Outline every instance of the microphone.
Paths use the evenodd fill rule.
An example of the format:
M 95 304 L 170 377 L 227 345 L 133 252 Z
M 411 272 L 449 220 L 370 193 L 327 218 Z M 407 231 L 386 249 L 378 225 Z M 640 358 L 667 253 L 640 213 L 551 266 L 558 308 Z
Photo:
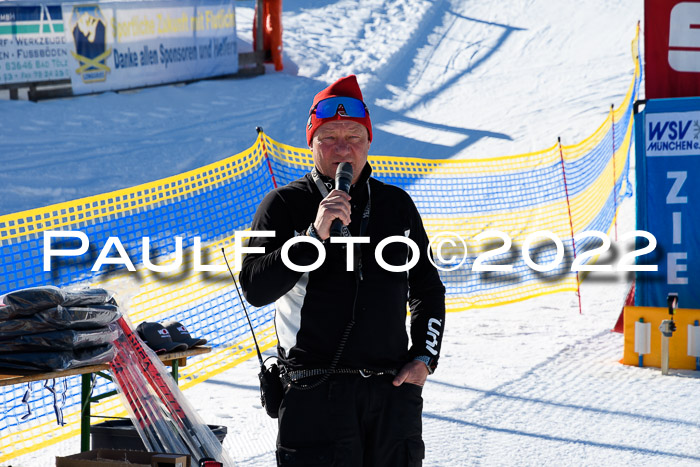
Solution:
M 338 165 L 335 177 L 335 189 L 343 191 L 349 194 L 353 176 L 353 170 L 352 165 L 348 162 L 343 162 Z M 341 220 L 336 218 L 332 222 L 330 230 L 330 236 L 334 237 L 338 237 L 342 236 L 342 227 L 343 225 Z

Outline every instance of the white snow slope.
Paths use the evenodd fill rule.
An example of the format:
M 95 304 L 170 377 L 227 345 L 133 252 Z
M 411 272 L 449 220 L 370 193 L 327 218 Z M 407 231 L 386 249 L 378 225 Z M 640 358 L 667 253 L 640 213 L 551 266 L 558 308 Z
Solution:
M 257 124 L 276 140 L 303 147 L 304 127 L 312 95 L 342 75 L 358 74 L 376 129 L 371 154 L 442 158 L 485 157 L 523 153 L 551 146 L 559 135 L 566 145 L 581 141 L 601 124 L 613 103 L 620 103 L 633 76 L 630 42 L 643 15 L 641 0 L 544 1 L 372 0 L 284 1 L 285 71 L 244 80 L 223 80 L 37 103 L 0 101 L 0 215 L 143 183 L 204 165 L 241 151 L 253 143 Z M 504 307 L 448 314 L 441 364 L 424 389 L 424 437 L 427 448 L 425 466 L 482 465 L 597 465 L 681 466 L 700 465 L 700 380 L 698 372 L 676 371 L 662 377 L 658 369 L 621 366 L 623 335 L 609 332 L 620 312 L 631 277 L 593 275 L 582 285 L 583 314 L 573 294 L 557 294 Z M 256 362 L 250 360 L 185 392 L 207 422 L 229 427 L 225 444 L 240 466 L 274 466 L 275 423 L 260 409 Z M 12 461 L 12 466 L 53 466 L 55 456 L 78 452 L 78 439 Z M 236 2 L 241 48 L 250 47 L 253 2 Z M 634 228 L 634 205 L 630 199 L 622 207 L 620 233 Z

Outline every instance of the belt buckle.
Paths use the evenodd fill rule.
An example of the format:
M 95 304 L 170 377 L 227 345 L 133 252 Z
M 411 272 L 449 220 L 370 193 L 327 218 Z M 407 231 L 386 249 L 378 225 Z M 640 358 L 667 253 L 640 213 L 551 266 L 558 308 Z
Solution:
M 293 381 L 291 377 L 288 372 L 286 367 L 282 365 L 278 365 L 280 377 L 280 380 L 285 388 L 290 386 Z

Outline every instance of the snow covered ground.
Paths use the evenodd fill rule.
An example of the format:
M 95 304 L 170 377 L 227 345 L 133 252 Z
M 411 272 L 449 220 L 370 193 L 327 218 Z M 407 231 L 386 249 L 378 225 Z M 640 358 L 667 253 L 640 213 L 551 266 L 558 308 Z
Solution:
M 370 107 L 375 133 L 371 154 L 442 158 L 485 157 L 522 153 L 551 146 L 559 135 L 566 145 L 581 141 L 601 124 L 613 103 L 620 103 L 633 76 L 630 42 L 643 15 L 642 0 L 544 1 L 372 0 L 284 1 L 285 70 L 250 79 L 209 81 L 193 84 L 34 103 L 0 101 L 0 215 L 126 187 L 186 171 L 237 153 L 253 144 L 257 124 L 278 141 L 303 147 L 306 117 L 313 94 L 342 75 L 357 73 Z M 491 465 L 700 465 L 700 378 L 698 372 L 674 371 L 666 378 L 656 369 L 621 366 L 623 335 L 611 333 L 630 283 L 627 276 L 590 277 L 582 286 L 583 314 L 573 294 L 559 294 L 502 307 L 448 314 L 440 368 L 424 388 L 425 466 Z M 225 445 L 241 466 L 273 466 L 276 425 L 260 408 L 255 361 L 248 361 L 185 392 L 207 422 L 229 427 Z M 79 451 L 76 439 L 12 461 L 12 466 L 52 466 L 54 457 Z M 236 2 L 241 47 L 251 47 L 252 1 Z M 635 228 L 633 199 L 623 204 L 620 232 Z
M 248 79 L 208 81 L 186 86 L 173 86 L 36 103 L 0 101 L 0 215 L 136 185 L 197 168 L 239 152 L 254 143 L 256 126 L 262 126 L 273 139 L 297 146 L 305 146 L 304 129 L 312 96 L 335 79 L 353 73 L 358 75 L 371 110 L 375 136 L 371 154 L 433 158 L 480 157 L 519 154 L 552 146 L 560 135 L 564 144 L 574 144 L 592 133 L 602 123 L 612 103 L 620 103 L 627 90 L 633 69 L 629 46 L 642 13 L 642 1 L 594 1 L 585 5 L 571 0 L 557 1 L 557 7 L 543 0 L 471 2 L 439 0 L 342 0 L 322 3 L 308 0 L 284 1 L 285 71 Z M 241 49 L 251 49 L 252 1 L 236 2 Z

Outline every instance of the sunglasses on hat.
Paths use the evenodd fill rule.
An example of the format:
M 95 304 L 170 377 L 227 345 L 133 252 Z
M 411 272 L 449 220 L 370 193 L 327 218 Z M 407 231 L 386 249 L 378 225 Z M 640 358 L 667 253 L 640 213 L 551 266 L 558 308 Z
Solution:
M 345 117 L 364 118 L 368 112 L 367 108 L 361 100 L 349 97 L 332 97 L 319 101 L 311 110 L 310 115 L 315 113 L 317 119 L 321 119 L 333 117 L 337 114 Z

